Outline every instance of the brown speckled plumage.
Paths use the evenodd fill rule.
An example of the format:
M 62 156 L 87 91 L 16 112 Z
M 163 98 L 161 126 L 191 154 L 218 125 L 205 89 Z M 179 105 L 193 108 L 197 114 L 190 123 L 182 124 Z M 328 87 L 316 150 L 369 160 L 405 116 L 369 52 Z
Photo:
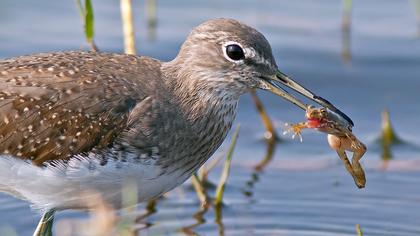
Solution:
M 303 109 L 307 106 L 281 90 L 280 83 L 319 103 L 335 109 L 331 104 L 310 92 L 278 71 L 270 46 L 264 36 L 252 28 L 230 19 L 218 19 L 208 21 L 195 28 L 188 37 L 176 58 L 168 63 L 149 58 L 116 54 L 81 52 L 62 52 L 30 55 L 0 61 L 0 190 L 32 202 L 36 206 L 45 210 L 87 207 L 84 192 L 97 191 L 108 203 L 118 207 L 121 202 L 121 183 L 128 179 L 134 179 L 138 189 L 138 201 L 144 201 L 156 197 L 182 183 L 206 161 L 222 143 L 232 125 L 240 95 L 252 89 L 258 88 L 270 91 L 289 100 Z
M 37 165 L 54 160 L 67 160 L 76 155 L 83 155 L 87 153 L 108 153 L 111 149 L 116 158 L 123 158 L 128 153 L 133 153 L 141 160 L 145 162 L 150 158 L 156 159 L 157 163 L 169 172 L 183 168 L 188 175 L 203 164 L 222 142 L 234 119 L 237 102 L 241 94 L 258 84 L 250 78 L 264 71 L 276 69 L 269 45 L 260 33 L 235 21 L 222 19 L 208 22 L 195 29 L 187 40 L 176 59 L 168 63 L 163 63 L 150 58 L 125 55 L 82 52 L 64 52 L 32 55 L 14 58 L 0 62 L 0 153 L 30 160 Z M 227 40 L 233 40 L 253 48 L 271 64 L 251 65 L 237 65 L 226 60 L 223 56 L 221 44 Z M 223 21 L 223 27 L 214 27 Z M 255 63 L 251 60 L 245 63 Z
M 167 167 L 188 156 L 207 156 L 220 144 L 230 125 L 217 122 L 222 119 L 214 109 L 207 109 L 209 104 L 203 102 L 188 93 L 181 92 L 182 96 L 177 95 L 170 89 L 171 85 L 160 72 L 161 62 L 149 58 L 124 55 L 80 52 L 41 54 L 11 59 L 0 63 L 0 152 L 24 159 L 29 159 L 38 166 L 47 161 L 70 158 L 74 155 L 89 152 L 101 153 L 112 147 L 114 152 L 123 152 L 137 153 L 139 158 L 151 158 L 153 155 L 166 158 L 157 162 Z M 196 111 L 205 109 L 211 112 L 202 117 L 197 117 L 183 110 L 195 106 Z M 233 106 L 222 115 L 234 115 Z M 201 147 L 196 150 L 190 147 Z M 171 157 L 165 157 L 171 152 Z
M 147 95 L 144 91 L 151 87 L 155 80 L 145 83 L 147 78 L 159 77 L 159 62 L 151 59 L 112 54 L 101 54 L 81 52 L 41 54 L 16 58 L 0 62 L 0 152 L 22 158 L 32 160 L 35 164 L 39 165 L 46 161 L 60 159 L 68 159 L 74 154 L 105 148 L 110 145 L 126 126 L 130 110 L 139 102 L 145 99 Z M 146 79 L 140 79 L 134 76 L 137 68 L 142 68 L 140 76 Z

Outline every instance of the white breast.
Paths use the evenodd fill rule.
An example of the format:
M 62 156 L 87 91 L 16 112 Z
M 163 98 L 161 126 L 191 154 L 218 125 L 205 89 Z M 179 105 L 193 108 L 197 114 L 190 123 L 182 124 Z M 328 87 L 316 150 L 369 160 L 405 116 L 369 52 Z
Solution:
M 35 208 L 44 210 L 48 209 L 85 208 L 93 203 L 89 201 L 97 201 L 98 194 L 102 197 L 105 202 L 112 205 L 117 208 L 121 207 L 122 187 L 127 184 L 137 189 L 139 202 L 148 200 L 166 192 L 184 182 L 188 175 L 183 179 L 179 179 L 179 173 L 160 175 L 161 171 L 159 166 L 157 166 L 152 163 L 142 164 L 129 158 L 126 162 L 123 162 L 110 158 L 106 165 L 101 165 L 99 160 L 91 156 L 87 157 L 73 158 L 67 162 L 58 161 L 43 167 L 34 166 L 30 162 L 8 156 L 0 156 L 0 191 L 8 193 L 17 197 L 31 202 Z

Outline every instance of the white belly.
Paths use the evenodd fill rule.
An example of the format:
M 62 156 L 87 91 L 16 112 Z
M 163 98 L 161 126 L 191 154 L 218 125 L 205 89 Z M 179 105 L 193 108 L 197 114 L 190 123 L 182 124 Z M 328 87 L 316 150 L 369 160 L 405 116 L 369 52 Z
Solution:
M 141 164 L 137 161 L 129 160 L 125 162 L 117 161 L 113 159 L 109 159 L 106 165 L 100 165 L 98 159 L 94 158 L 73 158 L 67 163 L 60 161 L 50 164 L 45 167 L 38 167 L 33 165 L 29 162 L 8 156 L 0 156 L 0 191 L 8 193 L 28 201 L 32 203 L 34 207 L 45 210 L 50 209 L 85 208 L 92 205 L 92 201 L 97 201 L 98 194 L 106 202 L 117 208 L 121 207 L 122 186 L 133 186 L 137 188 L 138 202 L 149 200 L 162 194 L 177 186 L 186 180 L 188 176 L 179 177 L 179 173 L 165 174 L 161 174 L 161 169 L 153 163 Z

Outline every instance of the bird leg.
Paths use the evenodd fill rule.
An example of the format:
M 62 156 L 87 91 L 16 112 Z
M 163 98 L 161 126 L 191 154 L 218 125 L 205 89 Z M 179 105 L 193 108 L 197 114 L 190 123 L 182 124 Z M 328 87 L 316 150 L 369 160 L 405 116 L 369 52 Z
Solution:
M 53 209 L 45 212 L 40 220 L 36 229 L 33 234 L 33 236 L 52 236 L 52 232 L 54 217 L 55 210 Z

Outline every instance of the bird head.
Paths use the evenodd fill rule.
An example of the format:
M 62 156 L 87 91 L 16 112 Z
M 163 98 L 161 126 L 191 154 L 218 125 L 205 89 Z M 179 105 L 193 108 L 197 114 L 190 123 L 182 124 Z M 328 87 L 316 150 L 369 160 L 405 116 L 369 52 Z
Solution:
M 178 73 L 182 77 L 199 81 L 193 86 L 210 88 L 214 90 L 239 97 L 242 94 L 253 89 L 260 89 L 269 91 L 289 101 L 302 109 L 306 110 L 308 106 L 292 95 L 284 89 L 290 89 L 327 108 L 339 114 L 351 124 L 353 124 L 351 119 L 325 99 L 316 95 L 312 92 L 293 80 L 288 76 L 280 71 L 273 56 L 271 46 L 265 37 L 259 32 L 253 28 L 235 20 L 222 18 L 207 21 L 198 26 L 192 31 L 183 45 L 178 55 L 174 60 L 179 67 Z

